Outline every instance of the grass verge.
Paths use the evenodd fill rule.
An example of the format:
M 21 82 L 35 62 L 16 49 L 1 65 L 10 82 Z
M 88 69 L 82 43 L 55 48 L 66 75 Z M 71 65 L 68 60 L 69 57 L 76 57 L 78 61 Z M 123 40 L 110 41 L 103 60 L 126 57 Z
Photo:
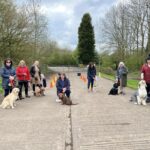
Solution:
M 138 82 L 140 81 L 132 79 L 128 79 L 127 82 L 127 87 L 134 89 L 137 89 L 138 85 Z M 103 73 L 101 73 L 101 77 L 104 78 L 111 80 L 113 80 L 114 82 L 115 78 L 113 75 L 108 75 Z

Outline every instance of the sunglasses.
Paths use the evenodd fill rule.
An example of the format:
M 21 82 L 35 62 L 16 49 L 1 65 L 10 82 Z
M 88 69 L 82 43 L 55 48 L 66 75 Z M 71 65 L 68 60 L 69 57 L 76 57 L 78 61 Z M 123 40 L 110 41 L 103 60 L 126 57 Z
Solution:
M 10 62 L 5 62 L 8 63 L 12 63 Z

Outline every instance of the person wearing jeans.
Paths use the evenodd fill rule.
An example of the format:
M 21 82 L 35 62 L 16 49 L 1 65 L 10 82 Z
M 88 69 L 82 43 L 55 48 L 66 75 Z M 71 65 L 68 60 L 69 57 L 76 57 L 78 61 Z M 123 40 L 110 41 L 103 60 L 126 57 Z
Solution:
M 90 63 L 88 66 L 87 74 L 88 84 L 88 91 L 90 91 L 90 85 L 91 87 L 91 91 L 93 91 L 94 79 L 95 81 L 96 73 L 96 69 L 93 63 Z

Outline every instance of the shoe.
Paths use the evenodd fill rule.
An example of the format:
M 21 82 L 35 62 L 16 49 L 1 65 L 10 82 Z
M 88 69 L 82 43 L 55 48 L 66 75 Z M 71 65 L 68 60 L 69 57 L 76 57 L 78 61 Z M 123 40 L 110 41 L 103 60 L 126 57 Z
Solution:
M 123 94 L 122 90 L 119 94 Z
M 28 95 L 26 95 L 26 98 L 30 98 L 30 96 Z
M 60 99 L 56 99 L 56 102 L 60 103 L 62 101 Z
M 24 99 L 24 97 L 20 96 L 19 98 L 20 100 Z

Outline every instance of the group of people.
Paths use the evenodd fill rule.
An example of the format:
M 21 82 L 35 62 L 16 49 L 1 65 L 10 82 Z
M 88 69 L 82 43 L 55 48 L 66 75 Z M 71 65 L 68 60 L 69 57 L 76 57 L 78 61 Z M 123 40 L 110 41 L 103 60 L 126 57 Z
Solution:
M 32 83 L 32 88 L 34 96 L 35 94 L 35 87 L 43 85 L 45 87 L 47 86 L 46 81 L 44 76 L 41 72 L 39 65 L 39 61 L 35 61 L 33 65 L 31 67 L 29 71 L 29 69 L 26 65 L 25 61 L 23 60 L 20 61 L 18 66 L 16 69 L 13 67 L 13 63 L 11 59 L 7 58 L 4 62 L 4 66 L 1 71 L 2 82 L 2 86 L 4 90 L 4 97 L 6 97 L 12 90 L 16 83 L 15 82 L 17 78 L 17 84 L 20 90 L 19 93 L 19 98 L 20 100 L 24 98 L 22 95 L 22 89 L 24 85 L 25 91 L 25 96 L 26 98 L 30 98 L 29 93 L 28 95 L 28 90 L 30 86 L 30 83 Z M 117 69 L 116 81 L 115 81 L 120 87 L 120 94 L 125 94 L 125 88 L 127 85 L 127 76 L 128 72 L 127 68 L 123 62 L 120 62 Z M 70 97 L 71 90 L 70 89 L 70 82 L 69 80 L 64 73 L 59 73 L 59 76 L 56 84 L 57 92 L 57 94 L 58 98 L 60 94 L 65 93 L 67 97 Z M 142 66 L 141 73 L 141 79 L 145 80 L 147 87 L 146 85 L 147 94 L 148 92 L 148 97 L 150 97 L 150 54 L 146 60 L 146 63 Z M 88 91 L 93 91 L 94 82 L 96 79 L 96 68 L 94 63 L 89 63 L 87 71 L 87 75 L 88 83 L 87 85 Z
M 32 87 L 34 95 L 35 95 L 35 87 L 38 86 L 39 86 L 44 83 L 43 82 L 42 76 L 39 65 L 39 61 L 35 61 L 33 65 L 31 66 L 30 71 L 26 64 L 24 60 L 21 60 L 16 68 L 13 67 L 13 63 L 11 59 L 9 58 L 8 58 L 4 61 L 4 65 L 2 69 L 1 70 L 2 83 L 2 87 L 4 90 L 4 97 L 6 97 L 11 92 L 14 87 L 18 86 L 19 90 L 19 99 L 21 100 L 25 98 L 22 95 L 22 89 L 24 85 L 25 92 L 25 96 L 26 98 L 30 98 L 29 93 L 28 95 L 29 88 L 32 82 Z M 42 85 L 46 87 L 46 82 L 45 85 Z

